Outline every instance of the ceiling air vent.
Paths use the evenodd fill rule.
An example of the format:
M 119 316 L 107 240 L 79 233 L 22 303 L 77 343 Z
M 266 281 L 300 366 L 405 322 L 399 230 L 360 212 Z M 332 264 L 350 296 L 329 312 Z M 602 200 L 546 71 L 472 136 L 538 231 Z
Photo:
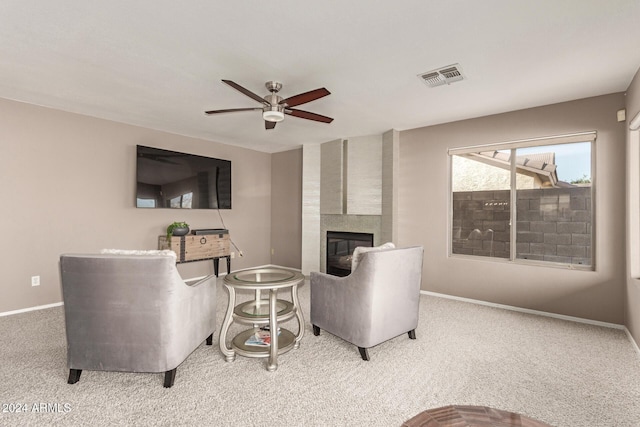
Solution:
M 457 81 L 463 80 L 464 78 L 459 64 L 455 64 L 444 67 L 417 75 L 427 86 L 432 87 L 440 86 L 446 84 L 450 84 Z

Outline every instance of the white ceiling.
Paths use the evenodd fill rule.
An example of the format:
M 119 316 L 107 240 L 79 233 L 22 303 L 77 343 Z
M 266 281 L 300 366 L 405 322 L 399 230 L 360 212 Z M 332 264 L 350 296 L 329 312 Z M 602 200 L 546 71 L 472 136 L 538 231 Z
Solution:
M 402 130 L 626 90 L 640 64 L 640 0 L 387 0 L 279 0 L 209 1 L 141 0 L 73 1 L 1 0 L 0 5 L 0 97 L 269 152 L 341 138 L 382 133 L 392 128 Z M 331 125 L 288 116 L 272 130 L 266 131 L 259 111 L 206 116 L 204 110 L 261 106 L 257 102 L 221 82 L 221 78 L 231 80 L 262 96 L 268 93 L 263 84 L 272 79 L 285 84 L 280 93 L 284 98 L 325 86 L 331 95 L 296 108 L 335 118 Z M 459 62 L 466 79 L 453 85 L 428 88 L 416 74 Z

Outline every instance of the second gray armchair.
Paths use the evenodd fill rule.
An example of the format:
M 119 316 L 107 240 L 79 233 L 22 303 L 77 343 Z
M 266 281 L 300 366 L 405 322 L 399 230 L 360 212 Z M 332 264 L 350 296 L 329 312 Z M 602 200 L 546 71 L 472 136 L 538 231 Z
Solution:
M 355 270 L 345 277 L 339 277 L 313 271 L 310 278 L 311 294 L 311 321 L 315 335 L 319 335 L 322 329 L 357 346 L 363 359 L 369 360 L 368 348 L 403 334 L 407 333 L 410 339 L 415 339 L 415 330 L 418 324 L 419 307 L 423 257 L 423 247 L 416 247 L 385 249 L 361 253 Z

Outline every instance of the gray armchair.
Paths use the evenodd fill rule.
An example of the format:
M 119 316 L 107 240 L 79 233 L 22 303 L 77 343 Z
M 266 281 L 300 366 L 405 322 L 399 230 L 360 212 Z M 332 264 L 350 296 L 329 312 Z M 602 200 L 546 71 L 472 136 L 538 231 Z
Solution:
M 171 387 L 174 382 L 177 368 L 204 340 L 211 346 L 215 324 L 215 277 L 210 276 L 192 285 L 186 284 L 181 278 L 176 268 L 174 255 L 130 255 L 92 254 L 88 255 L 61 255 L 60 266 L 65 315 L 69 376 L 68 383 L 73 384 L 79 381 L 82 370 L 164 373 L 164 387 Z
M 419 303 L 423 257 L 423 247 L 386 249 L 361 253 L 355 269 L 347 277 L 338 277 L 317 272 L 312 272 L 310 278 L 310 287 L 311 322 L 313 326 L 314 335 L 319 335 L 322 329 L 358 346 L 361 356 L 365 360 L 369 360 L 368 348 L 405 333 L 412 339 L 415 339 L 415 330 L 418 324 Z

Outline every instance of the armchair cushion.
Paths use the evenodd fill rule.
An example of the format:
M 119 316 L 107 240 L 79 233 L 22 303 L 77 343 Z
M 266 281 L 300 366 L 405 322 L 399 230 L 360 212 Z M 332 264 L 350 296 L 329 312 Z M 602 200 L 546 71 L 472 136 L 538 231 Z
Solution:
M 392 242 L 388 242 L 376 247 L 367 247 L 359 246 L 354 249 L 352 256 L 352 260 L 351 271 L 353 272 L 357 267 L 360 261 L 362 254 L 369 252 L 395 248 L 395 246 Z

